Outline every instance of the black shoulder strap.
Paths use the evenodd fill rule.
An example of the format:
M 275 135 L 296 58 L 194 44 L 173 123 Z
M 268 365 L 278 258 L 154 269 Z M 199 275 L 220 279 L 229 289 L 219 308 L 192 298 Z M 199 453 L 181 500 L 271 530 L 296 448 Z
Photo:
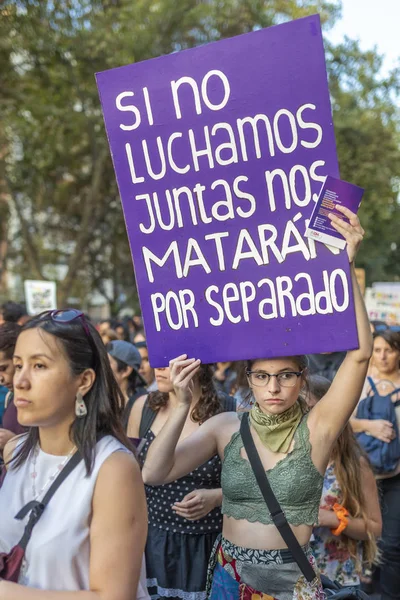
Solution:
M 129 397 L 128 401 L 124 408 L 121 420 L 125 431 L 127 431 L 127 429 L 129 421 L 130 416 L 134 402 L 137 397 L 133 396 L 132 396 L 130 397 Z
M 83 456 L 77 450 L 56 478 L 51 485 L 41 502 L 35 500 L 30 502 L 21 509 L 15 517 L 16 519 L 21 520 L 30 512 L 30 516 L 22 537 L 18 545 L 25 550 L 31 536 L 33 528 L 37 523 L 41 517 L 45 508 L 57 490 L 65 480 L 81 461 Z
M 249 420 L 248 413 L 245 413 L 241 420 L 240 432 L 249 461 L 265 501 L 267 505 L 272 519 L 287 546 L 307 581 L 311 582 L 315 579 L 316 575 L 303 550 L 296 538 L 288 523 L 285 515 L 270 485 L 250 431 Z
M 156 417 L 157 412 L 151 409 L 149 405 L 148 398 L 147 397 L 143 406 L 142 415 L 140 424 L 139 429 L 139 437 L 144 438 L 148 432 Z

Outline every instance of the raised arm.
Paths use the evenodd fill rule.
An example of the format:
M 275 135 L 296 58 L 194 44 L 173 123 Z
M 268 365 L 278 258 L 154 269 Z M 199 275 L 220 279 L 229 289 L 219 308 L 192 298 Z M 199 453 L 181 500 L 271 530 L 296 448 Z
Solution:
M 349 218 L 350 224 L 331 214 L 332 223 L 336 230 L 343 234 L 347 242 L 347 251 L 351 267 L 351 279 L 354 299 L 359 348 L 348 352 L 334 379 L 328 392 L 317 404 L 312 410 L 309 419 L 310 432 L 317 432 L 317 438 L 324 444 L 328 443 L 333 444 L 342 429 L 351 416 L 359 399 L 364 383 L 372 350 L 372 337 L 368 318 L 363 299 L 357 281 L 355 273 L 354 260 L 364 235 L 364 231 L 361 226 L 358 217 L 347 208 L 338 206 L 338 210 Z
M 171 377 L 178 403 L 160 432 L 150 446 L 142 472 L 142 476 L 145 483 L 151 485 L 159 485 L 173 481 L 183 476 L 207 461 L 218 452 L 216 431 L 228 417 L 226 413 L 208 419 L 196 432 L 178 444 L 191 404 L 192 396 L 193 380 L 200 366 L 200 360 L 188 359 L 185 354 L 169 362 Z M 233 417 L 237 419 L 236 415 L 232 413 Z

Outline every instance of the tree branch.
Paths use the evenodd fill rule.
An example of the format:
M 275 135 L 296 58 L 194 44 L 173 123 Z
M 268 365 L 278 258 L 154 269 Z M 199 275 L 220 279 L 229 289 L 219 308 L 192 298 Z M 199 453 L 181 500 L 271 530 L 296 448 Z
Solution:
M 87 198 L 84 203 L 81 226 L 78 235 L 74 251 L 69 261 L 69 267 L 66 276 L 59 286 L 59 302 L 61 307 L 65 303 L 66 297 L 72 285 L 81 264 L 82 256 L 84 254 L 92 236 L 92 232 L 101 218 L 106 207 L 104 202 L 99 204 L 98 200 L 101 198 L 100 192 L 104 171 L 104 167 L 109 155 L 107 148 L 104 148 L 101 152 L 93 170 L 91 186 Z
M 29 225 L 23 214 L 23 211 L 17 195 L 12 193 L 12 185 L 8 178 L 6 179 L 10 197 L 15 209 L 18 218 L 20 222 L 22 235 L 26 248 L 25 256 L 33 276 L 40 280 L 44 279 L 41 268 L 39 253 L 30 231 Z

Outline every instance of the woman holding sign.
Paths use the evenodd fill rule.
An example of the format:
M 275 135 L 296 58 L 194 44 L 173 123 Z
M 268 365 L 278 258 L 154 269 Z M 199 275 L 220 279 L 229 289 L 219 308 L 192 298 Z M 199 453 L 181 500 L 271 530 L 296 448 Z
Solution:
M 328 392 L 308 414 L 299 398 L 307 383 L 307 362 L 305 356 L 249 360 L 247 374 L 255 403 L 250 413 L 218 415 L 208 420 L 188 439 L 178 442 L 190 405 L 194 378 L 200 367 L 200 361 L 183 355 L 170 362 L 171 376 L 178 402 L 174 411 L 150 448 L 143 471 L 144 482 L 154 485 L 176 480 L 218 452 L 223 461 L 222 482 L 224 522 L 222 536 L 216 549 L 214 564 L 209 565 L 212 576 L 209 598 L 250 600 L 254 594 L 276 598 L 280 600 L 322 598 L 321 584 L 313 569 L 314 563 L 309 546 L 313 525 L 317 523 L 324 475 L 335 441 L 354 410 L 364 382 L 372 347 L 369 323 L 354 271 L 354 260 L 364 234 L 357 216 L 344 207 L 336 207 L 349 219 L 348 223 L 331 214 L 332 225 L 346 238 L 354 295 L 359 342 L 359 349 L 348 352 Z M 282 511 L 272 518 L 249 461 L 249 453 L 254 461 L 254 453 L 261 460 L 260 481 L 266 476 L 288 522 L 285 539 L 294 534 L 290 544 L 302 566 L 301 570 L 277 528 L 282 522 Z M 336 532 L 343 532 L 347 523 L 341 514 L 337 517 Z

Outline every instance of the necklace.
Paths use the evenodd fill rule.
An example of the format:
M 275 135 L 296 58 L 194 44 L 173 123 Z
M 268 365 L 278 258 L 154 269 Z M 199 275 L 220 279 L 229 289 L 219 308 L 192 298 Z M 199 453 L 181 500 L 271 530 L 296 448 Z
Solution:
M 49 477 L 38 493 L 36 487 L 37 472 L 36 467 L 40 448 L 38 443 L 34 450 L 32 458 L 32 470 L 30 474 L 31 480 L 33 500 L 37 500 L 47 489 L 55 479 L 65 466 L 76 450 L 76 446 L 74 446 L 62 462 L 58 464 L 56 469 Z M 22 561 L 19 580 L 22 585 L 28 585 L 28 581 L 26 576 L 28 569 L 28 564 L 25 553 Z
M 31 482 L 32 488 L 32 492 L 33 500 L 37 500 L 47 489 L 56 478 L 63 469 L 76 450 L 76 446 L 73 447 L 69 453 L 62 462 L 58 464 L 54 472 L 51 474 L 42 487 L 38 493 L 36 488 L 37 470 L 36 471 L 37 460 L 39 453 L 39 444 L 37 444 L 34 450 L 32 460 Z

